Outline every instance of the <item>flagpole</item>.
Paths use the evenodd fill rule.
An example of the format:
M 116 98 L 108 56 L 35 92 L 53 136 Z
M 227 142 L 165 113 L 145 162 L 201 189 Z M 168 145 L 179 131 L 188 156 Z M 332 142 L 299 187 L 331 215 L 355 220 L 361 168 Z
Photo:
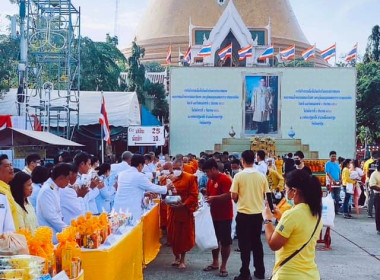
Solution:
M 230 67 L 232 67 L 232 63 L 233 53 L 233 45 L 231 41 L 231 52 L 230 63 Z
M 102 125 L 100 126 L 101 132 L 101 153 L 102 163 L 104 163 L 104 142 L 103 144 L 104 134 L 103 127 Z M 102 103 L 101 107 L 103 104 L 103 91 L 101 91 L 101 105 Z
M 294 63 L 294 67 L 296 67 L 296 47 L 294 42 L 293 46 L 294 44 L 294 58 L 293 59 Z
M 335 63 L 334 67 L 336 67 L 337 63 L 336 56 L 337 51 L 336 53 L 336 41 L 335 44 Z

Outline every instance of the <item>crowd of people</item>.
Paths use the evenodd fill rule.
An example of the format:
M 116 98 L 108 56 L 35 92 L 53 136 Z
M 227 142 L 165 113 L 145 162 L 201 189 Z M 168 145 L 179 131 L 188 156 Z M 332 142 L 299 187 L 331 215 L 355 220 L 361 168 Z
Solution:
M 267 157 L 264 151 L 247 150 L 240 154 L 217 153 L 211 154 L 201 153 L 198 159 L 194 154 L 170 156 L 160 156 L 154 153 L 142 155 L 124 151 L 118 164 L 100 163 L 98 158 L 81 151 L 72 158 L 67 154 L 61 154 L 57 164 L 49 167 L 43 166 L 39 155 L 33 154 L 25 158 L 26 165 L 23 170 L 15 170 L 6 155 L 0 155 L 0 233 L 27 229 L 34 232 L 38 226 L 48 226 L 52 228 L 55 236 L 74 219 L 88 212 L 95 214 L 114 211 L 130 212 L 133 223 L 141 219 L 148 200 L 159 195 L 180 197 L 179 201 L 172 204 L 161 203 L 161 225 L 167 229 L 167 242 L 172 248 L 174 259 L 172 265 L 182 269 L 186 269 L 186 255 L 195 245 L 194 214 L 201 196 L 209 205 L 219 248 L 212 250 L 212 263 L 204 268 L 204 272 L 217 270 L 220 277 L 228 276 L 227 266 L 234 234 L 238 239 L 241 261 L 240 273 L 234 280 L 252 279 L 249 264 L 253 254 L 254 278 L 264 279 L 266 274 L 261 236 L 263 229 L 269 246 L 276 254 L 272 279 L 319 279 L 319 274 L 315 261 L 315 246 L 322 226 L 321 217 L 322 188 L 319 181 L 304 163 L 304 154 L 300 151 L 276 159 Z M 371 159 L 362 163 L 363 171 L 357 161 L 338 158 L 333 150 L 325 167 L 328 188 L 334 198 L 336 215 L 343 211 L 345 218 L 350 219 L 352 204 L 359 214 L 359 207 L 366 205 L 370 218 L 375 204 L 376 228 L 380 235 L 380 172 L 379 155 L 374 153 Z M 290 210 L 285 212 L 275 206 L 282 201 L 289 205 Z M 341 190 L 345 191 L 342 204 Z M 273 209 L 269 200 L 274 202 Z

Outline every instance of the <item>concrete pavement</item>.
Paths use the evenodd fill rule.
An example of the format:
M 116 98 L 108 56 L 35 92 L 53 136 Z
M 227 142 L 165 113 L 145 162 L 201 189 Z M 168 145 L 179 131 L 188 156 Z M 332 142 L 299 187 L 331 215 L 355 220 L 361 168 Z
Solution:
M 332 249 L 327 251 L 321 250 L 317 250 L 317 264 L 321 274 L 321 278 L 325 280 L 345 280 L 349 279 L 360 280 L 380 280 L 380 235 L 377 235 L 374 219 L 368 219 L 364 209 L 361 215 L 352 214 L 355 218 L 351 220 L 346 220 L 341 216 L 337 216 L 335 220 L 335 227 L 332 231 Z M 171 248 L 163 245 L 158 256 L 144 271 L 144 280 L 158 280 L 163 279 L 167 280 L 178 279 L 199 280 L 208 279 L 206 280 L 222 279 L 216 276 L 217 272 L 203 272 L 202 268 L 211 263 L 211 252 L 201 252 L 196 248 L 188 253 L 187 264 L 187 270 L 181 271 L 171 266 L 173 259 Z M 240 265 L 240 254 L 233 250 L 228 263 L 229 276 L 225 279 L 231 279 L 239 273 Z M 264 235 L 262 235 L 265 255 L 266 277 L 269 278 L 274 264 L 274 254 L 269 248 L 266 243 Z M 235 239 L 233 249 L 237 249 L 237 243 Z

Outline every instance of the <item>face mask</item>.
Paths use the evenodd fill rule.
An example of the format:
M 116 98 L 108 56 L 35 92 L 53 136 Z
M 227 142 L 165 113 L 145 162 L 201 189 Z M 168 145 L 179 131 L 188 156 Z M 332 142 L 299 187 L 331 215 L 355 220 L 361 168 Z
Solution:
M 170 171 L 168 170 L 162 170 L 161 174 L 162 172 L 162 175 L 169 175 L 170 173 Z
M 301 163 L 301 161 L 299 160 L 295 160 L 295 164 L 298 165 L 302 164 Z
M 182 170 L 173 170 L 173 174 L 176 178 L 177 177 L 181 176 L 182 172 Z
M 293 199 L 289 199 L 288 194 L 288 192 L 285 193 L 285 197 L 287 201 L 287 203 L 288 203 L 292 206 L 294 206 L 294 197 Z

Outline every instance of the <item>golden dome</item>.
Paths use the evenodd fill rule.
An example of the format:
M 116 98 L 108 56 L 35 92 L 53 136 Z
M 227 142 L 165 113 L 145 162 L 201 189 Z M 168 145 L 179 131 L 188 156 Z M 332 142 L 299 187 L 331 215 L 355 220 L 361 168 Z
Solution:
M 157 61 L 164 63 L 168 47 L 171 43 L 173 51 L 172 57 L 174 63 L 178 60 L 177 55 L 179 47 L 185 53 L 189 43 L 189 25 L 191 20 L 192 25 L 212 29 L 217 23 L 230 0 L 150 0 L 148 7 L 138 26 L 136 34 L 137 43 L 146 49 L 146 55 L 143 61 Z M 292 44 L 296 44 L 297 55 L 310 46 L 298 23 L 297 19 L 288 0 L 233 0 L 234 5 L 248 28 L 265 28 L 268 24 L 270 17 L 271 23 L 271 40 L 276 48 L 285 48 Z M 128 48 L 122 51 L 126 56 L 130 51 Z

